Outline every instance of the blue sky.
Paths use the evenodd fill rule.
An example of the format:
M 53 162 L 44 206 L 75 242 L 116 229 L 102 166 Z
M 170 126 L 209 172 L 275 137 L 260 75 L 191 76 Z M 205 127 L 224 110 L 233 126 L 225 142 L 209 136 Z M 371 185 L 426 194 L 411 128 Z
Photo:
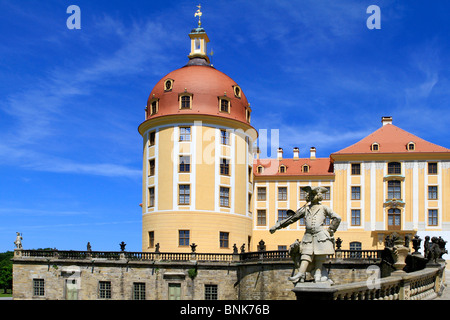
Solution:
M 15 231 L 23 232 L 24 248 L 55 247 L 59 249 L 85 250 L 88 240 L 94 250 L 119 250 L 119 242 L 126 241 L 128 251 L 141 251 L 141 192 L 142 140 L 136 128 L 144 119 L 144 109 L 149 94 L 156 82 L 169 72 L 186 64 L 190 48 L 188 34 L 196 25 L 195 11 L 198 1 L 88 1 L 80 0 L 0 1 L 0 252 L 14 249 Z M 325 157 L 359 140 L 379 127 L 381 116 L 392 116 L 396 125 L 431 142 L 450 148 L 448 124 L 450 119 L 450 26 L 448 19 L 450 4 L 446 1 L 365 1 L 361 0 L 321 1 L 210 0 L 202 2 L 202 25 L 207 31 L 214 54 L 212 58 L 214 66 L 227 74 L 241 86 L 252 106 L 252 124 L 256 129 L 279 130 L 279 141 L 287 157 L 292 156 L 292 147 L 299 147 L 301 156 L 307 156 L 311 146 L 316 146 L 318 157 Z M 81 12 L 81 29 L 69 30 L 66 25 L 68 5 L 79 5 Z M 381 10 L 381 29 L 368 30 L 366 8 L 377 4 Z

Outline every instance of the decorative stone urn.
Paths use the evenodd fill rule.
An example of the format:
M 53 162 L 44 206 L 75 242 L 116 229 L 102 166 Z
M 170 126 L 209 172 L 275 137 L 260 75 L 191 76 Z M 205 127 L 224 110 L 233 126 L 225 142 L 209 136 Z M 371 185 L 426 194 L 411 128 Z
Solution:
M 406 265 L 406 258 L 410 250 L 409 248 L 405 247 L 403 239 L 399 237 L 395 240 L 393 250 L 395 263 L 393 265 L 396 270 L 393 273 L 395 274 L 404 273 L 406 272 L 402 270 Z

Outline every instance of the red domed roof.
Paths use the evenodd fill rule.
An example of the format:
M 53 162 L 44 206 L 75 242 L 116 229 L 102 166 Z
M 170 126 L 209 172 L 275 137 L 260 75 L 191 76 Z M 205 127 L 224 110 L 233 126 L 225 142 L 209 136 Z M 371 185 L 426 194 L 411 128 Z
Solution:
M 247 110 L 250 111 L 249 104 L 244 94 L 235 81 L 225 74 L 208 65 L 187 65 L 169 73 L 158 82 L 151 92 L 147 104 L 147 120 L 162 116 L 187 114 L 210 115 L 228 118 L 247 123 Z M 191 103 L 190 108 L 185 109 L 181 108 L 180 100 L 183 95 L 191 96 Z M 229 100 L 229 112 L 224 112 L 220 110 L 220 99 Z M 152 111 L 152 104 L 157 101 L 157 112 Z

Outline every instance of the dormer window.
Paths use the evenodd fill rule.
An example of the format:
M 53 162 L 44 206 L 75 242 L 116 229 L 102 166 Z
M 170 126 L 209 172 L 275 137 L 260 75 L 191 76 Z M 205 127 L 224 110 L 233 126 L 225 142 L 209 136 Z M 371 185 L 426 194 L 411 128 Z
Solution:
M 158 110 L 158 101 L 153 101 L 151 104 L 151 110 L 150 108 L 151 114 L 151 115 L 156 114 Z
M 407 145 L 407 150 L 410 151 L 414 151 L 415 149 L 415 143 L 413 142 L 409 142 Z
M 379 144 L 376 142 L 374 142 L 371 146 L 371 151 L 379 151 Z
M 261 174 L 261 172 L 262 174 L 264 170 L 263 166 L 259 165 L 257 168 L 257 173 Z
M 279 167 L 279 172 L 281 173 L 285 173 L 286 171 L 286 166 L 282 165 Z
M 174 80 L 172 79 L 166 79 L 164 83 L 164 91 L 171 91 L 173 87 L 173 84 Z
M 309 169 L 310 169 L 309 165 L 306 164 L 302 166 L 302 172 L 305 173 L 309 173 Z
M 153 99 L 149 101 L 148 108 L 147 107 L 148 112 L 148 116 L 150 116 L 156 114 L 158 111 L 159 103 L 158 99 L 154 98 Z
M 219 111 L 225 113 L 230 113 L 230 108 L 231 104 L 229 98 L 225 97 L 219 97 Z
M 251 123 L 250 122 L 251 116 L 251 109 L 248 107 L 247 106 L 246 113 L 246 118 L 247 122 Z
M 186 93 L 180 94 L 179 99 L 179 109 L 192 109 L 192 94 L 188 93 L 184 92 Z

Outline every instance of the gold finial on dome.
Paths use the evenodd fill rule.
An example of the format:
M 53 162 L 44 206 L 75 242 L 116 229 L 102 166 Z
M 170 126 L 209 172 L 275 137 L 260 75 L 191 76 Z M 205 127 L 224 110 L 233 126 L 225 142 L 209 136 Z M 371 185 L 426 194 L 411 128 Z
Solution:
M 198 17 L 197 16 L 199 17 L 198 26 L 199 27 L 201 27 L 201 18 L 202 14 L 201 10 L 201 6 L 200 3 L 197 7 L 198 9 L 194 15 L 194 17 Z

